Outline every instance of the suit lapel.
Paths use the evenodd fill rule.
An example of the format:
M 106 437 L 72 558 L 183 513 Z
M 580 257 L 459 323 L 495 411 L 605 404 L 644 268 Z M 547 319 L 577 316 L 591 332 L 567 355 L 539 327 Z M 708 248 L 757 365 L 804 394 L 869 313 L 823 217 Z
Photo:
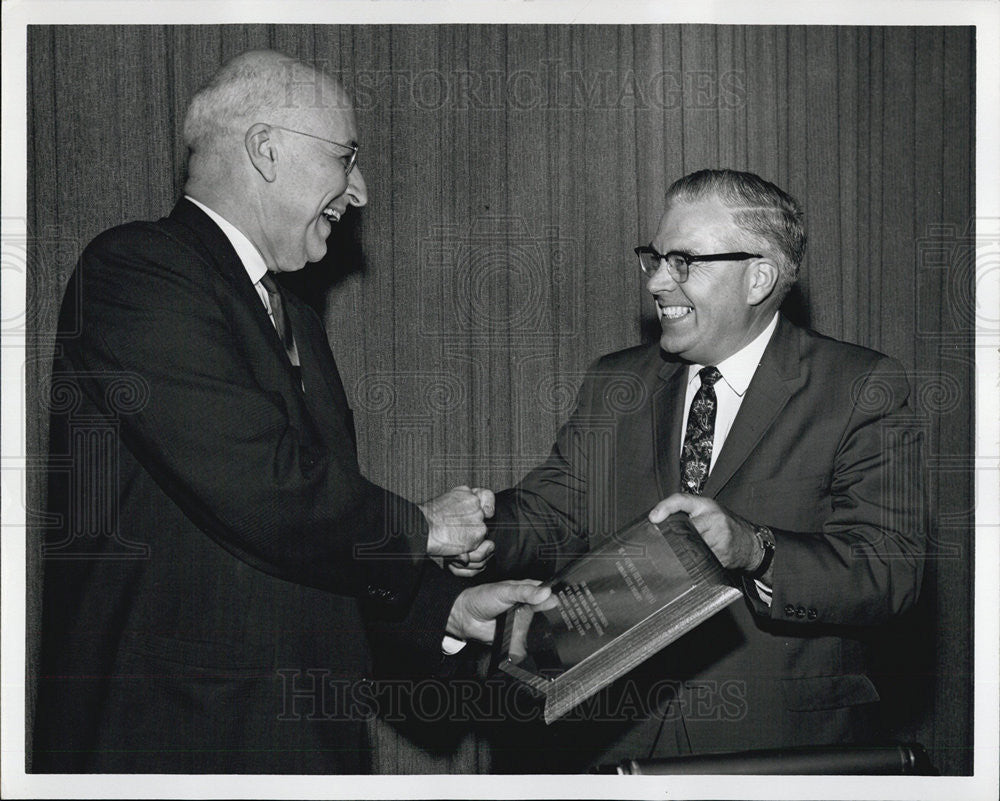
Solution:
M 254 368 L 262 385 L 277 388 L 285 395 L 287 407 L 294 420 L 304 420 L 296 425 L 311 426 L 311 433 L 315 433 L 314 410 L 303 405 L 302 385 L 305 381 L 306 364 L 302 364 L 303 378 L 301 383 L 289 360 L 279 336 L 241 260 L 227 237 L 211 218 L 195 205 L 182 198 L 171 212 L 170 221 L 184 226 L 188 240 L 193 232 L 201 251 L 227 283 L 235 300 L 230 307 L 234 325 L 254 346 Z M 285 308 L 290 317 L 300 352 L 308 348 L 299 343 L 299 330 L 306 331 L 298 301 L 290 292 L 282 291 Z M 314 374 L 308 381 L 323 386 Z M 302 361 L 316 366 L 316 359 L 310 358 Z M 302 337 L 312 347 L 309 337 Z
M 656 474 L 660 499 L 665 498 L 678 491 L 680 484 L 679 454 L 680 450 L 680 429 L 683 417 L 683 410 L 685 391 L 686 364 L 678 362 L 670 362 L 663 365 L 659 372 L 661 383 L 654 392 L 651 407 L 655 454 Z
M 181 199 L 171 213 L 170 220 L 184 226 L 196 236 L 203 252 L 230 286 L 234 295 L 249 312 L 254 322 L 254 329 L 273 357 L 269 362 L 282 368 L 289 363 L 283 345 L 257 292 L 249 278 L 246 269 L 229 240 L 215 222 L 197 206 L 185 199 Z
M 793 393 L 800 388 L 805 379 L 800 373 L 798 339 L 794 327 L 783 318 L 779 318 L 779 324 L 752 379 L 729 434 L 703 489 L 703 496 L 715 497 L 744 463 L 766 432 L 774 423 Z
M 286 308 L 296 338 L 305 393 L 305 401 L 311 415 L 323 432 L 334 432 L 333 439 L 342 442 L 346 434 L 356 448 L 356 438 L 352 414 L 338 369 L 332 355 L 324 332 L 304 303 L 290 292 L 285 292 Z

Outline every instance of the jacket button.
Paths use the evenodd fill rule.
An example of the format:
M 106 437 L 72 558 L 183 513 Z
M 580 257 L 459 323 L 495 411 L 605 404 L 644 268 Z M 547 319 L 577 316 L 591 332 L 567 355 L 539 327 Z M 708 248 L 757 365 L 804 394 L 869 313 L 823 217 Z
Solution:
M 807 620 L 814 620 L 818 618 L 818 613 L 816 609 L 812 608 L 807 610 Z
M 800 606 L 795 609 L 795 613 L 796 617 L 801 618 L 805 617 L 806 611 L 804 607 Z
M 795 608 L 791 604 L 784 606 L 784 612 L 786 616 L 794 616 L 795 612 Z

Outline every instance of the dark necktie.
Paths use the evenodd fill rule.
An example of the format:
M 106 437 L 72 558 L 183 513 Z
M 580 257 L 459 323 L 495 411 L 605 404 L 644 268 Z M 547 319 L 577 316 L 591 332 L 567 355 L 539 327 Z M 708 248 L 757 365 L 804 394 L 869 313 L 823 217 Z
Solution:
M 709 472 L 711 462 L 717 406 L 717 399 L 714 385 L 721 378 L 721 374 L 715 366 L 708 366 L 700 370 L 701 385 L 694 396 L 690 408 L 680 462 L 681 472 L 681 491 L 696 494 L 700 494 Z
M 271 314 L 273 318 L 275 328 L 284 347 L 290 363 L 295 367 L 299 367 L 298 355 L 292 331 L 291 323 L 285 313 L 282 296 L 278 285 L 273 275 L 268 271 L 260 280 L 261 285 L 267 290 Z

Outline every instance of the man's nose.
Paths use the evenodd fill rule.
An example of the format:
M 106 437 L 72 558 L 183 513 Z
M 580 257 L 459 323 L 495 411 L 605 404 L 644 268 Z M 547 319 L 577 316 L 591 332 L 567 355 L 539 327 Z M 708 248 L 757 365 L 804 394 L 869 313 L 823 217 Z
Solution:
M 367 191 L 367 186 L 359 166 L 355 166 L 348 176 L 348 186 L 346 193 L 349 204 L 354 206 L 361 207 L 365 206 L 368 198 Z
M 664 292 L 676 289 L 679 285 L 668 266 L 665 259 L 661 259 L 658 268 L 654 274 L 647 279 L 647 291 L 654 295 L 660 292 Z

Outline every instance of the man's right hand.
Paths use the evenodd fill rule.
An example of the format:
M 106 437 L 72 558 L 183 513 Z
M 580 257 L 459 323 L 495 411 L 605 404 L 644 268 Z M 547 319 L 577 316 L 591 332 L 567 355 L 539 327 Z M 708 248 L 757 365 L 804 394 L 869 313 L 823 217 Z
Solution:
M 427 548 L 428 555 L 435 557 L 451 557 L 477 552 L 488 532 L 483 520 L 494 513 L 494 494 L 488 489 L 474 489 L 463 484 L 431 500 L 419 505 L 430 526 Z

